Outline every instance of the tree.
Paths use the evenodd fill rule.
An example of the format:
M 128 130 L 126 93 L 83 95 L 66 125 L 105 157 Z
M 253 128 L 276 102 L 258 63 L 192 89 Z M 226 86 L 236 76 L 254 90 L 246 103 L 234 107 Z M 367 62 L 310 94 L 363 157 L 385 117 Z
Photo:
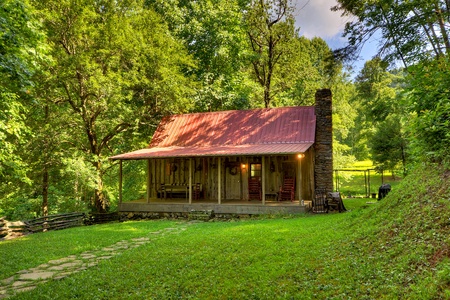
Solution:
M 263 89 L 264 97 L 264 104 L 266 108 L 270 107 L 273 96 L 272 86 L 280 60 L 286 55 L 289 48 L 289 44 L 296 35 L 294 23 L 293 10 L 288 0 L 256 0 L 251 2 L 245 17 L 248 27 L 247 32 L 252 50 L 254 55 L 252 60 L 253 70 L 257 81 Z
M 129 1 L 125 2 L 84 0 L 80 1 L 52 1 L 36 1 L 35 5 L 42 14 L 54 63 L 49 66 L 52 74 L 52 96 L 54 105 L 63 105 L 66 109 L 63 117 L 67 122 L 66 131 L 70 137 L 69 143 L 74 153 L 84 152 L 84 160 L 89 162 L 95 172 L 95 195 L 94 204 L 97 211 L 103 212 L 108 210 L 109 203 L 104 192 L 103 178 L 110 164 L 106 157 L 113 150 L 111 142 L 114 138 L 132 132 L 139 134 L 144 127 L 151 128 L 156 121 L 154 117 L 162 114 L 179 112 L 189 107 L 188 97 L 191 92 L 188 81 L 182 72 L 182 68 L 190 68 L 191 62 L 183 47 L 169 34 L 166 26 L 153 11 L 144 7 L 143 1 Z M 123 142 L 116 141 L 118 147 L 124 147 Z
M 146 2 L 159 13 L 167 23 L 172 33 L 183 42 L 189 53 L 195 60 L 196 68 L 190 70 L 198 83 L 194 99 L 195 103 L 194 111 L 209 111 L 248 108 L 253 90 L 253 84 L 250 80 L 248 74 L 245 70 L 249 61 L 249 53 L 243 15 L 245 4 L 237 0 L 215 0 L 193 1 L 178 0 L 174 1 L 150 0 Z
M 276 80 L 272 84 L 272 88 L 274 96 L 272 102 L 275 106 L 296 105 L 312 105 L 315 100 L 314 96 L 317 90 L 323 88 L 331 88 L 335 80 L 341 75 L 342 65 L 333 60 L 333 55 L 332 51 L 323 39 L 319 38 L 308 39 L 304 37 L 295 36 L 292 41 L 286 46 L 290 48 L 284 49 L 285 53 L 280 59 L 280 61 L 276 69 L 277 73 Z
M 372 158 L 374 162 L 379 170 L 393 170 L 400 165 L 402 166 L 404 175 L 406 175 L 407 155 L 407 140 L 406 140 L 401 118 L 397 115 L 390 115 L 376 127 L 375 132 L 370 141 L 370 145 L 372 152 Z
M 356 107 L 351 102 L 356 92 L 355 86 L 351 81 L 348 74 L 343 72 L 337 75 L 332 85 L 333 101 L 333 167 L 336 169 L 344 168 L 350 166 L 356 160 L 355 149 L 351 136 L 355 126 L 355 122 L 358 112 Z
M 355 53 L 368 40 L 377 33 L 383 37 L 379 45 L 379 54 L 389 61 L 401 60 L 404 66 L 408 66 L 428 57 L 435 57 L 449 54 L 450 48 L 448 21 L 450 14 L 450 7 L 448 1 L 436 0 L 425 0 L 399 1 L 389 0 L 365 1 L 338 0 L 338 4 L 333 9 L 342 11 L 344 15 L 357 17 L 346 24 L 345 34 L 349 39 L 349 46 L 340 53 Z
M 360 134 L 361 141 L 358 143 L 368 145 L 372 159 L 379 169 L 384 170 L 389 169 L 393 169 L 401 164 L 405 174 L 406 170 L 407 156 L 406 154 L 407 146 L 405 131 L 405 120 L 407 115 L 403 106 L 403 97 L 400 90 L 403 84 L 403 73 L 388 70 L 388 64 L 379 58 L 376 58 L 365 63 L 364 67 L 356 78 L 355 84 L 358 92 L 357 98 L 359 111 L 358 124 L 358 130 Z
M 407 78 L 406 92 L 409 115 L 409 126 L 408 130 L 411 137 L 410 142 L 412 145 L 412 155 L 416 158 L 422 158 L 428 160 L 440 162 L 443 161 L 449 161 L 450 155 L 450 92 L 448 86 L 448 79 L 450 76 L 450 62 L 448 56 L 436 59 L 422 62 L 410 68 Z
M 30 136 L 30 131 L 26 123 L 26 114 L 28 110 L 28 105 L 31 100 L 30 91 L 33 86 L 31 79 L 35 70 L 33 51 L 40 42 L 40 38 L 38 22 L 33 17 L 32 9 L 26 1 L 16 0 L 4 0 L 0 4 L 0 112 L 0 214 L 9 214 L 7 202 L 19 196 L 22 187 L 30 184 L 30 180 L 27 175 L 28 167 L 24 159 L 22 147 Z

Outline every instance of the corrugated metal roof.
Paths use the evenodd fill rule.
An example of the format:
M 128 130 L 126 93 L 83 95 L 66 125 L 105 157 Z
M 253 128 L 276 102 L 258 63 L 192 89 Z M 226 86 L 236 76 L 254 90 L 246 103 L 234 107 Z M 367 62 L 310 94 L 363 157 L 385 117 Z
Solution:
M 316 119 L 314 107 L 284 107 L 282 108 L 260 109 L 233 111 L 228 111 L 205 113 L 198 113 L 168 116 L 163 119 L 158 127 L 148 148 L 111 157 L 111 159 L 142 159 L 156 157 L 184 157 L 230 155 L 279 154 L 303 153 L 314 143 Z

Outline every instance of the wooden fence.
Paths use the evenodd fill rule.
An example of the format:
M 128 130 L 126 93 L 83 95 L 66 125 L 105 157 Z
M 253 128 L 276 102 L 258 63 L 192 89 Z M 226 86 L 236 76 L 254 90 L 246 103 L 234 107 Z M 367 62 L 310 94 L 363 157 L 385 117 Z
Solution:
M 27 228 L 28 232 L 33 233 L 46 231 L 63 229 L 78 226 L 84 225 L 85 213 L 75 212 L 73 213 L 67 213 L 61 214 L 51 215 L 30 220 L 24 222 Z
M 7 221 L 4 217 L 0 218 L 0 240 L 19 236 L 32 233 L 63 229 L 72 227 L 105 223 L 119 220 L 119 216 L 117 212 L 111 213 L 93 213 L 87 214 L 79 212 L 56 214 L 25 221 L 17 221 L 13 222 Z

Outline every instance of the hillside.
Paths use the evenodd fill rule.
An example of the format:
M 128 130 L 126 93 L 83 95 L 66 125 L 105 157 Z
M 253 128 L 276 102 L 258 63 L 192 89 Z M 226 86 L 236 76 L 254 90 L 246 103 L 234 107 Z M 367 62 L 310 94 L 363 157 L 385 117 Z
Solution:
M 422 165 L 412 172 L 403 182 L 375 207 L 362 211 L 360 216 L 356 218 L 352 227 L 355 234 L 342 249 L 347 259 L 354 259 L 356 264 L 367 265 L 368 273 L 354 274 L 362 286 L 377 287 L 377 297 L 383 295 L 389 295 L 401 298 L 428 299 L 450 299 L 450 171 L 435 165 Z M 358 273 L 365 269 L 358 266 Z M 366 293 L 371 294 L 369 287 Z M 349 269 L 348 274 L 354 273 Z

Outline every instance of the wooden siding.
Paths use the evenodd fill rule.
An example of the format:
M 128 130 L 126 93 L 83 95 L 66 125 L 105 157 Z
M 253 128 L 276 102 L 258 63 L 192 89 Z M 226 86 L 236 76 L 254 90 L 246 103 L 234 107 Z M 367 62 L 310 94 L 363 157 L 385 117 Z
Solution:
M 149 198 L 157 198 L 162 182 L 166 185 L 179 185 L 180 187 L 189 185 L 189 162 L 192 161 L 192 184 L 198 183 L 202 184 L 203 198 L 214 200 L 218 200 L 218 186 L 219 170 L 217 157 L 206 157 L 204 158 L 179 158 L 151 159 L 147 160 L 148 168 Z M 312 199 L 312 195 L 314 187 L 314 151 L 311 147 L 306 153 L 300 164 L 296 155 L 266 156 L 264 159 L 263 169 L 265 181 L 264 184 L 267 197 L 273 197 L 278 192 L 282 182 L 284 174 L 290 169 L 296 174 L 297 180 L 297 186 L 301 182 L 301 186 L 300 191 L 304 200 Z M 221 198 L 228 200 L 248 200 L 248 181 L 250 174 L 250 164 L 254 163 L 258 163 L 262 164 L 262 156 L 238 157 L 224 157 L 220 158 L 221 168 Z M 299 199 L 298 190 L 296 187 L 296 192 L 295 199 Z M 301 177 L 298 176 L 300 166 L 301 168 Z M 245 168 L 241 168 L 244 163 Z M 178 193 L 178 196 L 183 196 Z

